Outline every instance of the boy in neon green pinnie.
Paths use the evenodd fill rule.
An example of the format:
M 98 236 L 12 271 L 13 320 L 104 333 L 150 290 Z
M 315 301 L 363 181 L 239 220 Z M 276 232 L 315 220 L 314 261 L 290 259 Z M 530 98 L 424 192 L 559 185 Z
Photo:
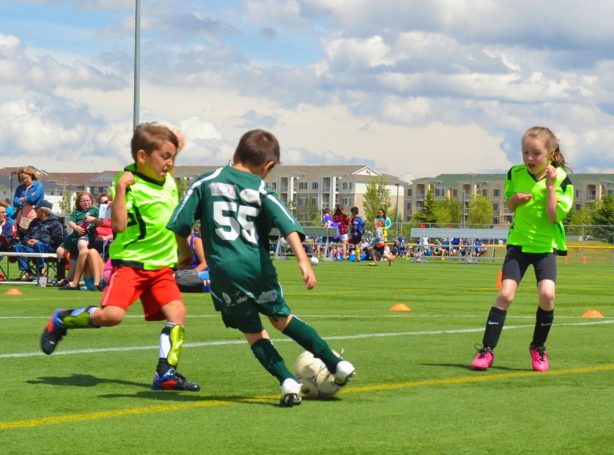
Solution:
M 103 294 L 100 308 L 93 306 L 72 310 L 60 309 L 54 312 L 41 336 L 41 349 L 47 354 L 52 354 L 69 328 L 94 328 L 117 325 L 122 321 L 127 310 L 137 299 L 141 300 L 146 320 L 167 320 L 160 336 L 160 352 L 152 389 L 157 390 L 176 390 L 199 391 L 201 386 L 188 381 L 176 371 L 184 340 L 184 322 L 186 313 L 182 298 L 174 278 L 173 269 L 177 262 L 177 246 L 174 235 L 165 227 L 178 201 L 177 187 L 171 173 L 175 158 L 183 144 L 183 138 L 165 126 L 153 123 L 146 123 L 136 127 L 131 143 L 132 155 L 135 163 L 125 168 L 113 181 L 114 199 L 111 207 L 113 231 L 117 234 L 110 248 L 110 256 L 115 270 Z
M 324 362 L 338 384 L 343 385 L 356 373 L 351 363 L 338 357 L 314 329 L 293 314 L 287 305 L 273 265 L 269 257 L 268 236 L 273 227 L 278 228 L 293 250 L 306 287 L 311 290 L 316 284 L 316 278 L 302 244 L 304 237 L 303 230 L 276 194 L 267 190 L 263 180 L 280 160 L 279 144 L 271 133 L 261 130 L 252 130 L 243 135 L 234 154 L 232 164 L 201 176 L 194 181 L 169 222 L 168 228 L 176 233 L 180 254 L 180 264 L 187 266 L 193 257 L 186 240 L 196 219 L 200 220 L 206 257 L 210 270 L 212 299 L 226 326 L 241 330 L 257 359 L 267 371 L 279 380 L 281 388 L 281 406 L 288 407 L 301 404 L 300 384 L 295 376 L 289 371 L 262 324 L 260 314 L 266 315 L 275 328 L 281 331 Z

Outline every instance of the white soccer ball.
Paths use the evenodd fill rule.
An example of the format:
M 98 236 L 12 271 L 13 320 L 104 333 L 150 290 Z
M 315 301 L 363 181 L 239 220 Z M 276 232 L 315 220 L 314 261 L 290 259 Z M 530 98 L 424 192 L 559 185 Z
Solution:
M 314 266 L 318 265 L 319 261 L 317 257 L 316 256 L 312 256 L 310 259 L 311 265 Z
M 299 355 L 295 363 L 294 370 L 302 385 L 301 392 L 304 397 L 313 399 L 320 398 L 331 398 L 339 390 L 340 386 L 335 382 L 335 378 L 326 367 L 322 360 L 313 356 L 312 352 L 306 351 Z

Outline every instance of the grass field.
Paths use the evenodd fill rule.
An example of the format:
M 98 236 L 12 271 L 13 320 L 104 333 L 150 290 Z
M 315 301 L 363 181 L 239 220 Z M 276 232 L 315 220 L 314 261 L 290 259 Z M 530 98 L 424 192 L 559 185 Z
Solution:
M 4 295 L 10 286 L 0 286 L 1 382 L 0 452 L 4 454 L 140 453 L 251 454 L 346 454 L 569 453 L 614 454 L 614 387 L 614 285 L 612 265 L 560 264 L 556 317 L 548 344 L 551 372 L 542 374 L 531 371 L 528 347 L 533 329 L 536 302 L 534 278 L 530 270 L 509 313 L 492 368 L 486 372 L 472 372 L 468 366 L 481 339 L 487 312 L 496 294 L 496 280 L 501 263 L 460 264 L 449 261 L 418 264 L 402 260 L 391 266 L 370 267 L 365 263 L 321 263 L 316 269 L 320 283 L 313 292 L 304 290 L 294 261 L 276 261 L 289 305 L 357 366 L 358 376 L 331 401 L 307 401 L 293 409 L 278 408 L 278 384 L 259 365 L 238 332 L 225 329 L 207 296 L 185 295 L 188 309 L 187 339 L 179 371 L 203 386 L 200 393 L 155 392 L 148 389 L 155 365 L 160 324 L 143 322 L 138 304 L 121 326 L 106 329 L 71 331 L 52 356 L 44 356 L 38 349 L 39 335 L 53 308 L 97 304 L 100 293 L 68 293 L 22 285 L 23 296 Z M 302 350 L 275 332 L 276 346 L 290 364 Z M 390 312 L 391 305 L 402 302 L 412 309 L 409 313 Z M 581 317 L 589 309 L 598 309 L 606 318 L 590 319 Z

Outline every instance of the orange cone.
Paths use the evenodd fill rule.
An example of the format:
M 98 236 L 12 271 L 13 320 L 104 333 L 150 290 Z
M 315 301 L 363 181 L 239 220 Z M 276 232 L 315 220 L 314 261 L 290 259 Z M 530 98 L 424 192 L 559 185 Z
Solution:
M 501 289 L 502 281 L 502 271 L 498 272 L 498 276 L 496 284 L 496 288 L 499 289 Z
M 20 290 L 15 288 L 11 288 L 4 293 L 7 295 L 20 295 L 24 294 Z
M 587 318 L 604 318 L 603 314 L 598 311 L 594 309 L 593 309 L 586 311 L 582 316 L 582 317 Z
M 397 312 L 410 312 L 411 310 L 407 305 L 400 303 L 396 304 L 394 304 L 390 309 L 390 311 Z
M 587 258 L 588 257 L 584 256 L 582 258 L 582 264 L 585 265 L 587 264 Z

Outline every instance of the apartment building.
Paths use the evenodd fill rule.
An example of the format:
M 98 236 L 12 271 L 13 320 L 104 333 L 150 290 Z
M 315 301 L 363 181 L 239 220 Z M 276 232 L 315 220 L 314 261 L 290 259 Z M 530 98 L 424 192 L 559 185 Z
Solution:
M 414 180 L 408 187 L 404 196 L 405 200 L 405 220 L 410 220 L 414 214 L 423 210 L 427 193 L 431 190 L 435 200 L 451 198 L 466 208 L 464 212 L 465 220 L 467 213 L 466 207 L 473 195 L 479 194 L 490 199 L 493 207 L 493 216 L 492 225 L 498 227 L 505 227 L 511 223 L 513 215 L 508 209 L 504 199 L 505 174 L 441 174 L 432 178 L 422 178 Z M 578 174 L 570 175 L 574 187 L 575 197 L 573 210 L 578 210 L 587 204 L 595 203 L 607 194 L 614 195 L 614 174 Z

